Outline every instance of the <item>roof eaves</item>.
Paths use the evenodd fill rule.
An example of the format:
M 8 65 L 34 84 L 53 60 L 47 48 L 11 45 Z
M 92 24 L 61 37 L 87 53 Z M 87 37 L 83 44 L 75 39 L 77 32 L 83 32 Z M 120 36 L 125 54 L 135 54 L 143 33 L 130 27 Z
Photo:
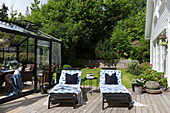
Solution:
M 151 35 L 152 24 L 153 12 L 154 3 L 153 0 L 147 0 L 147 6 L 146 13 L 146 17 L 145 30 L 145 39 L 150 39 Z

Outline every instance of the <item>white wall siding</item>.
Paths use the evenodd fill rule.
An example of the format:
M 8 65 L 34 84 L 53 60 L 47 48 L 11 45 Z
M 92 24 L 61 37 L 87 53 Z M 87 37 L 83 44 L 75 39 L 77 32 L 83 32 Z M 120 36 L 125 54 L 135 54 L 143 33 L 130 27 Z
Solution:
M 168 80 L 168 85 L 170 88 L 170 42 L 168 43 L 168 47 L 167 60 L 167 67 L 166 71 L 167 71 L 166 75 Z M 170 18 L 168 21 L 168 40 L 170 40 Z
M 146 22 L 147 26 L 146 24 L 145 35 L 145 39 L 146 38 L 150 36 L 150 61 L 153 65 L 153 69 L 161 72 L 165 72 L 168 79 L 168 85 L 170 88 L 170 0 L 147 0 L 147 5 Z M 158 38 L 161 34 L 162 32 L 165 36 L 165 32 L 169 43 L 168 44 L 168 49 L 167 51 L 167 47 L 163 46 L 160 46 L 158 40 L 159 42 Z M 153 20 L 152 21 L 152 22 L 149 21 Z M 151 10 L 152 8 L 152 12 Z M 150 31 L 151 29 L 151 33 Z
M 167 1 L 164 5 L 159 13 L 159 17 L 157 21 L 156 25 L 154 25 L 154 21 L 151 23 L 153 24 L 152 29 L 152 34 L 151 35 L 152 41 L 156 40 L 156 39 L 161 32 L 166 28 L 168 27 L 167 22 L 169 21 L 167 19 L 169 18 L 170 8 L 168 8 L 170 5 L 170 0 L 167 0 Z

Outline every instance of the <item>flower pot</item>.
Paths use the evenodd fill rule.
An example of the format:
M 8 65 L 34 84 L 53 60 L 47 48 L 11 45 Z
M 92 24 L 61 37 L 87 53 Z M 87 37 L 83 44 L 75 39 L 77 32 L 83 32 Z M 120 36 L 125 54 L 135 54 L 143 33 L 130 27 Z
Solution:
M 42 94 L 46 94 L 47 92 L 47 85 L 44 85 L 40 86 L 41 95 Z
M 143 86 L 134 86 L 135 92 L 137 94 L 142 94 L 143 90 Z

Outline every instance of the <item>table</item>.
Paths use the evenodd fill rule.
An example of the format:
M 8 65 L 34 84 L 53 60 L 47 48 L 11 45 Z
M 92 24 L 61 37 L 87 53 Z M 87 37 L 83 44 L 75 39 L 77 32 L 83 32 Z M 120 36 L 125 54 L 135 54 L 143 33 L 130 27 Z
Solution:
M 96 92 L 97 90 L 97 86 L 98 78 L 97 77 L 91 78 L 89 78 L 85 77 L 84 80 L 84 84 L 85 86 L 85 81 L 88 80 L 89 80 L 89 89 L 91 93 L 91 96 L 93 91 L 92 90 L 92 80 L 96 80 Z

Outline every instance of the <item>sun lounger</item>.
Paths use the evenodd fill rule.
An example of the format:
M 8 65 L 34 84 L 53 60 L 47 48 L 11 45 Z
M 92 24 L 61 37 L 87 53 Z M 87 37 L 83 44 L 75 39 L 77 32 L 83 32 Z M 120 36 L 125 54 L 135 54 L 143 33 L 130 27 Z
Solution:
M 104 111 L 104 103 L 108 102 L 108 103 L 127 104 L 128 104 L 128 109 L 130 110 L 133 105 L 133 104 L 130 93 L 124 85 L 122 85 L 121 75 L 121 71 L 119 70 L 102 69 L 101 68 L 100 75 L 100 92 L 101 92 L 103 96 L 102 103 L 102 108 Z
M 73 107 L 74 109 L 76 108 L 76 104 L 78 101 L 78 104 L 82 104 L 83 100 L 82 99 L 82 94 L 80 86 L 81 80 L 81 76 L 82 72 L 78 70 L 62 70 L 61 76 L 60 77 L 59 84 L 55 85 L 49 92 L 48 97 L 48 109 L 50 109 L 50 104 L 52 103 L 56 103 L 71 102 L 73 103 Z

